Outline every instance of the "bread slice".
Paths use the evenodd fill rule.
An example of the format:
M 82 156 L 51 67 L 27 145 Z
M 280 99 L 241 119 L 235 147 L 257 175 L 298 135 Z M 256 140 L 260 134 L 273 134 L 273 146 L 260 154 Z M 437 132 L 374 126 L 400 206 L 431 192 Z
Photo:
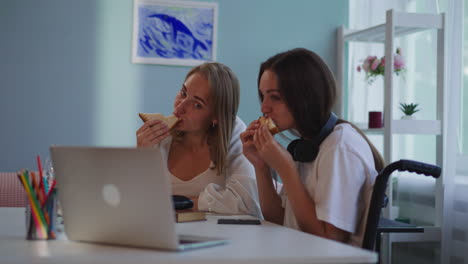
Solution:
M 266 124 L 271 134 L 274 135 L 280 132 L 279 129 L 271 118 L 262 116 L 258 119 L 261 125 L 262 125 Z
M 180 119 L 174 115 L 165 116 L 159 113 L 139 113 L 140 118 L 145 122 L 147 121 L 154 120 L 160 120 L 162 121 L 168 126 L 169 130 L 173 129 Z

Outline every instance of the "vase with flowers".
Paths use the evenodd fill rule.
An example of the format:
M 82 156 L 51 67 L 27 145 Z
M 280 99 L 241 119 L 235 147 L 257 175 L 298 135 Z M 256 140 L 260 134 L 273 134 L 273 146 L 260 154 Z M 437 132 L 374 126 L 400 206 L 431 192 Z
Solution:
M 376 56 L 368 56 L 363 63 L 357 66 L 357 71 L 359 72 L 363 71 L 365 73 L 365 77 L 368 84 L 372 84 L 376 78 L 380 75 L 384 76 L 385 70 L 385 56 L 379 58 Z M 403 75 L 406 71 L 404 58 L 403 57 L 401 48 L 396 48 L 396 52 L 393 56 L 394 63 L 393 67 L 395 75 Z

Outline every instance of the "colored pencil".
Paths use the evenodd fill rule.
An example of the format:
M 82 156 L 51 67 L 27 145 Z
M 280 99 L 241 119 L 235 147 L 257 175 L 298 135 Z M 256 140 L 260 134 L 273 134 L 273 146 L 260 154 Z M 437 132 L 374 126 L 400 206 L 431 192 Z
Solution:
M 27 175 L 26 171 L 22 176 L 23 177 L 20 177 L 23 182 L 23 184 L 25 187 L 26 192 L 27 192 L 31 207 L 31 213 L 33 217 L 35 220 L 37 229 L 36 229 L 39 233 L 39 238 L 42 238 L 47 239 L 46 222 L 42 211 L 41 208 L 37 199 L 33 194 L 32 188 L 26 179 Z
M 37 155 L 37 162 L 39 173 L 39 190 L 41 193 L 42 197 L 46 198 L 46 194 L 44 188 L 44 183 L 43 174 L 42 165 L 40 157 L 40 155 Z M 41 201 L 41 206 L 43 206 L 43 204 L 45 201 L 45 199 Z
M 48 199 L 54 189 L 56 185 L 56 181 L 57 180 L 53 179 L 52 184 L 51 184 L 48 192 L 47 195 L 46 199 Z

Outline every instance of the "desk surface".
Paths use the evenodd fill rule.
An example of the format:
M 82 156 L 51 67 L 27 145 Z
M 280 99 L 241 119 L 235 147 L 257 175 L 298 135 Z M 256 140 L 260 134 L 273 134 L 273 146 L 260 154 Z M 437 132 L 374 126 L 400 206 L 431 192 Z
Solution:
M 229 243 L 224 245 L 181 252 L 174 252 L 103 245 L 75 242 L 66 240 L 44 241 L 26 241 L 23 236 L 0 235 L 0 263 L 129 263 L 133 264 L 148 263 L 267 263 L 374 263 L 378 260 L 376 253 L 367 251 L 270 223 L 262 220 L 262 225 L 218 225 L 217 220 L 221 216 L 209 215 L 207 221 L 199 222 L 181 223 L 177 224 L 177 233 L 184 234 L 225 237 L 229 239 Z

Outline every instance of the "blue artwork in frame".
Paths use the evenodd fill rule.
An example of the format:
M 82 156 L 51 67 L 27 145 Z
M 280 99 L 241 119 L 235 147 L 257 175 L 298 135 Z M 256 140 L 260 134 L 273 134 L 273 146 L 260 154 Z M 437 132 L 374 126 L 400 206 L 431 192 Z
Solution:
M 217 3 L 180 1 L 138 0 L 134 0 L 134 15 L 132 63 L 142 63 L 195 66 L 207 61 L 216 61 L 217 10 Z

